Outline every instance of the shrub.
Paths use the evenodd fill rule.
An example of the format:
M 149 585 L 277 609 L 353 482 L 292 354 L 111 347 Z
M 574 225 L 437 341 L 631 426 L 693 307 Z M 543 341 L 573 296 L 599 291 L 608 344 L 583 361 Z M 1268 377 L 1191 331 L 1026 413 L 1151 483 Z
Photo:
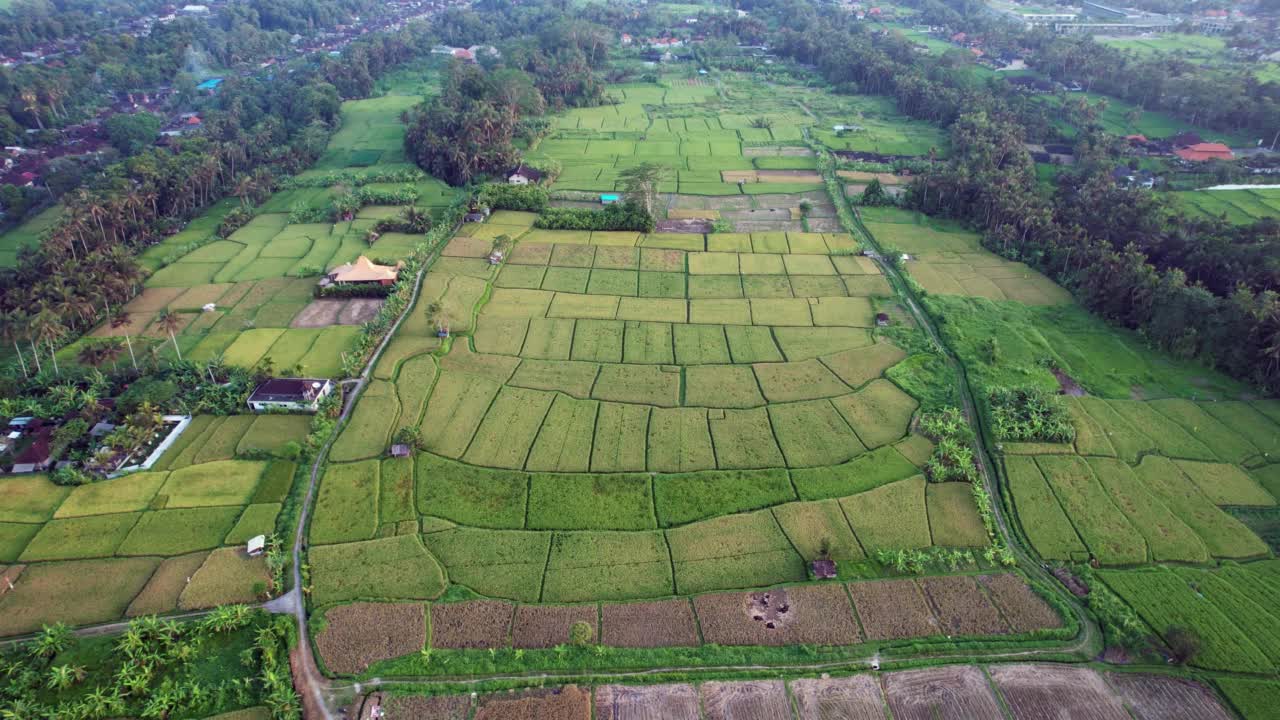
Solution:
M 1185 665 L 1192 661 L 1199 653 L 1202 647 L 1202 641 L 1200 637 L 1195 631 L 1188 628 L 1177 626 L 1171 626 L 1166 631 L 1164 635 L 1166 643 L 1170 650 L 1172 658 L 1178 665 Z
M 56 469 L 50 476 L 50 479 L 54 484 L 62 486 L 75 486 L 87 484 L 93 481 L 93 477 L 71 467 L 64 467 Z
M 534 226 L 542 229 L 605 231 L 632 231 L 648 233 L 654 230 L 655 220 L 639 203 L 629 200 L 623 203 L 618 203 L 606 206 L 601 210 L 591 210 L 576 208 L 546 208 L 534 222 Z
M 997 388 L 990 392 L 989 401 L 995 436 L 1002 440 L 1029 442 L 1072 442 L 1075 436 L 1075 429 L 1065 405 L 1059 396 L 1035 387 Z
M 573 623 L 570 629 L 569 638 L 571 644 L 577 647 L 584 647 L 591 643 L 594 637 L 594 631 L 591 625 L 584 621 L 578 621 Z
M 549 199 L 549 193 L 546 188 L 540 185 L 512 185 L 492 183 L 482 186 L 478 196 L 478 202 L 493 209 L 538 212 L 544 211 L 547 207 Z

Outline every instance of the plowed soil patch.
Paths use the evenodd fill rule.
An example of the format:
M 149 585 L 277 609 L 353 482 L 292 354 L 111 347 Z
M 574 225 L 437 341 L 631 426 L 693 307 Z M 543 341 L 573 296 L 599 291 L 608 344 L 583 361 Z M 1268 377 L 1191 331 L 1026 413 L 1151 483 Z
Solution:
M 784 682 L 777 681 L 722 682 L 706 682 L 700 688 L 706 720 L 791 720 L 791 715 Z
M 992 682 L 1004 698 L 1015 720 L 1033 720 L 1064 717 L 1082 720 L 1124 720 L 1130 717 L 1119 700 L 1113 695 L 1100 675 L 1091 669 L 1049 665 L 1029 665 L 992 666 L 989 670 Z
M 489 696 L 481 700 L 474 720 L 591 720 L 591 697 L 588 692 L 571 685 L 553 690 Z
M 880 685 L 873 675 L 858 675 L 839 679 L 804 679 L 791 682 L 791 692 L 795 701 L 798 720 L 881 720 L 885 717 L 883 700 Z
M 1106 679 L 1133 712 L 1137 720 L 1228 720 L 1231 716 L 1220 704 L 1214 692 L 1200 683 L 1192 680 L 1165 676 L 1127 673 L 1107 673 Z
M 691 685 L 629 686 L 609 685 L 597 687 L 595 693 L 596 720 L 699 720 L 699 705 L 697 693 Z
M 982 671 L 974 666 L 951 666 L 899 672 L 884 676 L 883 685 L 888 704 L 895 720 L 938 720 L 988 718 L 1001 718 L 1002 713 Z

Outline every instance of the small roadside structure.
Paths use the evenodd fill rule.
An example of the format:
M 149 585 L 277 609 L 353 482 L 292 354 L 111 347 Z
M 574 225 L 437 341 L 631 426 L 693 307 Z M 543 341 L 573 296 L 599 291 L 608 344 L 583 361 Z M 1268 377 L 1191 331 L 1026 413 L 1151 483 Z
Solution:
M 833 579 L 837 577 L 837 566 L 834 560 L 824 558 L 812 561 L 810 565 L 811 572 L 816 579 Z
M 246 551 L 249 557 L 257 557 L 262 555 L 265 551 L 266 535 L 258 535 L 248 540 L 246 547 Z
M 508 175 L 508 183 L 512 185 L 524 185 L 535 184 L 539 182 L 543 179 L 543 173 L 536 169 L 521 164 Z
M 403 266 L 403 262 L 397 262 L 395 266 L 378 265 L 362 254 L 353 262 L 346 263 L 338 266 L 329 271 L 321 282 L 322 287 L 329 284 L 338 285 L 369 284 L 385 286 L 389 286 L 395 283 Z
M 390 457 L 399 458 L 409 457 L 411 454 L 411 449 L 409 445 L 404 443 L 395 443 L 390 448 Z
M 877 327 L 887 327 L 890 323 L 890 319 L 888 314 L 884 313 L 878 313 L 875 319 Z
M 504 254 L 500 251 L 494 250 L 487 258 L 490 265 L 500 265 L 504 258 Z
M 316 412 L 320 401 L 332 392 L 333 384 L 330 380 L 311 378 L 277 378 L 268 380 L 257 387 L 248 399 L 248 405 L 255 413 L 271 410 L 282 410 Z
M 600 194 L 600 201 L 602 205 L 609 205 L 614 204 L 620 201 L 620 196 L 616 194 Z

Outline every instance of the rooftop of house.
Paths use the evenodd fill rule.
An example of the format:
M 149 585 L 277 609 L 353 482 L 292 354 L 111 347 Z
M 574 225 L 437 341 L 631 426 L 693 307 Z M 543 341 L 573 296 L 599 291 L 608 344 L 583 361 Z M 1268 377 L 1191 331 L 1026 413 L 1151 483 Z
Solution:
M 510 173 L 510 177 L 519 176 L 535 182 L 539 180 L 543 177 L 543 173 L 536 169 L 521 164 Z
M 1185 160 L 1192 161 L 1203 161 L 1215 159 L 1234 159 L 1234 154 L 1226 145 L 1219 143 L 1205 143 L 1201 142 L 1175 150 L 1175 155 Z
M 395 281 L 403 264 L 398 262 L 395 266 L 378 265 L 365 256 L 361 255 L 354 261 L 337 266 L 329 271 L 328 276 L 333 282 L 381 282 L 386 280 Z
M 313 378 L 274 378 L 264 382 L 257 387 L 249 398 L 249 402 L 286 402 L 309 401 L 314 400 L 324 389 L 329 384 L 328 380 Z

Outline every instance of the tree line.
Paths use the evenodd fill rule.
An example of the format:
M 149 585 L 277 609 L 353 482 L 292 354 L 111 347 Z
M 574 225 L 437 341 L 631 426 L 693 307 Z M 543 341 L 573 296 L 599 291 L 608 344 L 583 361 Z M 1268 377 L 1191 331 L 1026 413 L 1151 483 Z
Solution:
M 515 140 L 535 141 L 549 126 L 537 118 L 549 110 L 597 105 L 605 100 L 604 85 L 595 71 L 606 64 L 613 33 L 600 25 L 570 19 L 552 8 L 523 6 L 517 14 L 531 24 L 510 29 L 516 39 L 496 54 L 481 50 L 478 64 L 454 61 L 446 74 L 443 91 L 410 112 L 405 144 L 408 155 L 423 169 L 453 185 L 467 184 L 477 177 L 509 171 L 520 159 Z M 444 28 L 469 27 L 471 9 L 445 13 Z M 471 38 L 455 40 L 463 45 L 495 37 L 490 29 Z M 507 25 L 511 19 L 503 15 L 496 16 L 494 25 Z M 445 29 L 446 38 L 457 30 Z
M 341 72 L 341 61 L 351 57 L 374 58 L 378 71 L 410 59 L 430 47 L 430 32 L 417 24 L 390 35 L 379 35 L 353 44 L 339 61 L 313 64 L 268 78 L 229 79 L 205 111 L 204 133 L 179 139 L 167 147 L 152 147 L 112 165 L 86 182 L 85 186 L 65 196 L 63 216 L 38 247 L 20 249 L 17 267 L 0 273 L 0 330 L 8 344 L 27 356 L 23 369 L 39 371 L 39 357 L 49 359 L 62 342 L 105 320 L 124 325 L 120 307 L 137 293 L 144 275 L 136 255 L 171 234 L 210 205 L 230 195 L 252 200 L 269 195 L 281 177 L 303 170 L 317 160 L 340 121 L 341 95 L 327 77 Z

